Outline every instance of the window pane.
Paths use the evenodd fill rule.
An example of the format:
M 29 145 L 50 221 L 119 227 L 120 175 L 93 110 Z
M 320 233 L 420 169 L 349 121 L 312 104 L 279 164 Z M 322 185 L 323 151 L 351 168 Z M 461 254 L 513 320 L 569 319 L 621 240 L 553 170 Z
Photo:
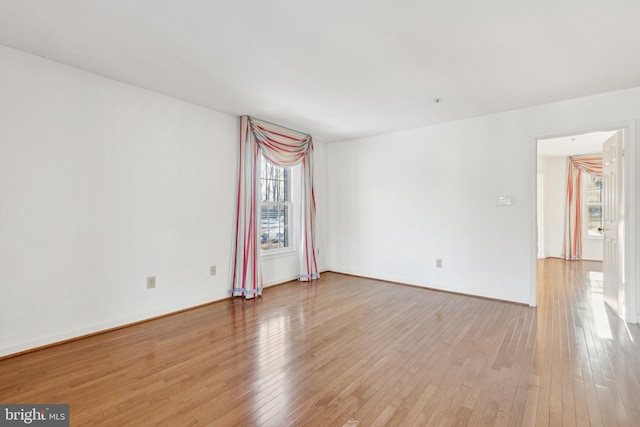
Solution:
M 288 181 L 289 177 L 289 170 L 272 164 L 267 161 L 262 156 L 261 161 L 261 200 L 262 204 L 261 208 L 260 225 L 260 245 L 263 250 L 268 250 L 289 247 L 289 185 Z
M 595 190 L 588 190 L 587 193 L 587 203 L 601 203 L 601 192 L 600 188 Z
M 602 217 L 602 206 L 600 205 L 589 205 L 588 208 L 587 214 L 587 218 L 590 222 L 592 220 L 596 220 L 600 221 Z
M 602 236 L 602 232 L 597 230 L 602 226 L 602 187 L 603 181 L 601 176 L 597 176 L 588 174 L 584 175 L 586 179 L 586 208 L 584 211 L 584 220 L 586 228 L 586 232 L 587 236 Z
M 283 223 L 282 206 L 263 205 L 261 212 L 260 235 L 261 249 L 272 249 L 280 247 L 284 247 L 279 243 L 284 240 L 281 231 L 283 228 Z
M 281 171 L 279 171 L 277 179 L 273 181 L 274 193 L 274 200 L 272 201 L 283 202 L 284 200 L 284 182 L 281 178 Z
M 601 189 L 602 187 L 602 177 L 600 176 L 590 175 L 586 175 L 587 177 L 587 188 L 590 189 Z
M 261 166 L 261 202 L 289 202 L 289 192 L 288 177 L 289 173 L 288 169 L 273 165 L 263 158 L 262 157 Z

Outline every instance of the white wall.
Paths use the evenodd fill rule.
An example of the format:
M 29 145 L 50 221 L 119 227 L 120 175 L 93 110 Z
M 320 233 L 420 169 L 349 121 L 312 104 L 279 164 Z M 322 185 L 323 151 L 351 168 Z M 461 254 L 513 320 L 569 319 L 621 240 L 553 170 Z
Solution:
M 527 158 L 520 155 L 522 149 L 506 138 L 502 139 L 494 136 L 512 133 L 511 125 L 491 116 L 480 127 L 471 121 L 459 122 L 407 131 L 343 143 L 331 144 L 329 148 L 329 178 L 331 243 L 329 253 L 329 266 L 331 270 L 454 291 L 523 302 L 528 302 L 528 277 L 520 273 L 529 269 L 529 248 L 513 247 L 513 241 L 527 242 L 530 230 L 519 219 L 526 218 L 531 201 L 524 199 L 527 189 Z M 514 196 L 514 204 L 509 207 L 497 206 L 498 195 Z M 443 268 L 436 268 L 436 258 L 443 259 Z M 496 166 L 493 160 L 498 152 L 502 161 Z
M 228 297 L 230 252 L 237 165 L 237 122 L 236 118 L 0 46 L 0 352 L 0 356 Z M 297 255 L 266 261 L 264 280 L 269 284 L 297 276 Z M 146 290 L 146 277 L 157 276 L 157 289 Z M 209 265 L 217 265 L 217 276 L 209 276 Z
M 323 143 L 314 142 L 314 187 L 317 209 L 317 217 L 316 236 L 318 253 L 317 254 L 318 270 L 322 272 L 327 270 L 326 261 L 326 257 L 330 232 L 328 224 L 328 216 L 330 199 L 328 195 L 327 156 L 327 145 Z
M 416 129 L 328 145 L 328 159 L 330 208 L 329 225 L 331 234 L 327 267 L 331 270 L 531 304 L 535 306 L 535 262 L 536 254 L 535 213 L 536 139 L 619 125 L 630 126 L 635 147 L 635 129 L 638 118 L 639 89 L 632 89 Z M 509 207 L 497 206 L 497 197 L 501 195 L 512 195 L 514 203 Z M 435 258 L 443 258 L 443 268 L 436 268 Z M 632 159 L 637 164 L 637 156 L 633 150 Z
M 562 252 L 564 233 L 565 204 L 566 188 L 566 158 L 553 156 L 538 157 L 538 170 L 544 171 L 544 235 L 545 257 L 551 257 L 562 258 Z

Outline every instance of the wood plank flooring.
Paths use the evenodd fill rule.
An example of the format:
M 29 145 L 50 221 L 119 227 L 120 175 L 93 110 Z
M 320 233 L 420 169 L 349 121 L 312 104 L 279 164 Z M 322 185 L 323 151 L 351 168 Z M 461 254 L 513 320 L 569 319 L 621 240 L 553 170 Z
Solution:
M 0 361 L 0 403 L 69 403 L 72 425 L 81 426 L 380 426 L 640 426 L 640 327 L 623 323 L 602 303 L 601 263 L 548 260 L 539 262 L 539 308 L 445 293 L 330 273 L 323 274 L 318 283 L 291 283 L 267 289 L 263 297 L 254 301 L 228 300 L 142 324 Z

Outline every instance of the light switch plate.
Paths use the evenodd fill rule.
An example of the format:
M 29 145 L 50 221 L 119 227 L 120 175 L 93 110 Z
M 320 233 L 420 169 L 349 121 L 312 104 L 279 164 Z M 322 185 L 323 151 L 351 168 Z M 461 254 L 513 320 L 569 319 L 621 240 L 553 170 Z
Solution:
M 498 206 L 511 206 L 512 204 L 512 196 L 498 196 Z

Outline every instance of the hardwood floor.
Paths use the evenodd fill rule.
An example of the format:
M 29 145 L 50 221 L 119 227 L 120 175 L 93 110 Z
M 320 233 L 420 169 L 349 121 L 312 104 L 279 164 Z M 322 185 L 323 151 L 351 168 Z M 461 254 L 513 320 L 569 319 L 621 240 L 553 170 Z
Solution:
M 223 426 L 573 426 L 640 426 L 640 327 L 625 324 L 603 306 L 599 263 L 547 260 L 539 263 L 539 308 L 439 292 L 330 273 L 313 284 L 292 283 L 268 289 L 260 300 L 229 300 L 138 325 L 0 361 L 0 403 L 69 403 L 73 426 L 179 426 L 200 425 Z

